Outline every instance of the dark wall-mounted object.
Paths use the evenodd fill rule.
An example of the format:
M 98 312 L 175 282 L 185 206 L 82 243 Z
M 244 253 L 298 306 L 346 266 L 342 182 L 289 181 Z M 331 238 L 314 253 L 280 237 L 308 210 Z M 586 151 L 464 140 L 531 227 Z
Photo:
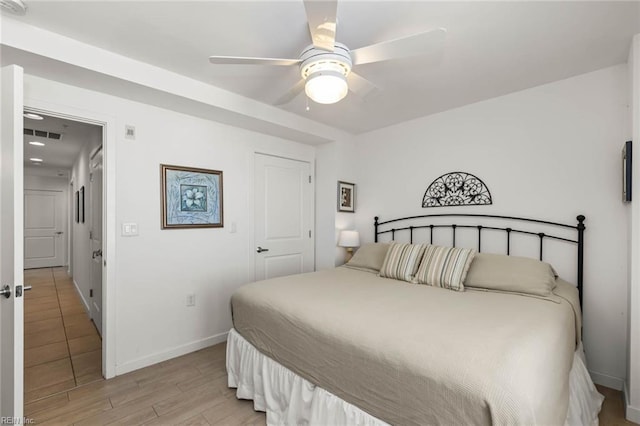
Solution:
M 80 217 L 81 223 L 85 223 L 85 188 L 83 185 L 80 190 Z
M 422 204 L 422 208 L 433 207 L 456 206 L 467 205 L 492 205 L 492 198 L 489 190 L 482 180 L 476 176 L 472 174 L 464 172 L 450 172 L 439 177 L 432 182 L 427 189 L 423 197 Z
M 632 141 L 626 141 L 623 147 L 622 154 L 622 198 L 623 202 L 630 202 L 632 199 Z
M 79 204 L 80 205 L 79 191 L 76 191 L 75 194 L 74 205 L 75 203 L 75 222 L 79 224 L 80 216 Z

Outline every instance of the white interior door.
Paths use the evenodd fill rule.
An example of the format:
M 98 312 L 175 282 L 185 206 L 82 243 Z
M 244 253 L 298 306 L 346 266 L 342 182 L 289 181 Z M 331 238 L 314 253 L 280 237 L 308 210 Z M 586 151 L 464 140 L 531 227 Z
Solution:
M 102 147 L 90 160 L 90 211 L 91 229 L 90 233 L 92 254 L 91 273 L 91 316 L 100 334 L 102 335 L 102 232 L 103 168 L 103 162 Z
M 65 243 L 64 232 L 66 211 L 63 191 L 41 190 L 33 190 L 29 189 L 24 191 L 24 265 L 26 269 L 60 266 L 64 265 L 65 255 Z
M 313 186 L 311 182 L 311 163 L 255 153 L 254 167 L 255 211 L 255 279 L 259 280 L 300 273 L 314 271 L 314 248 L 312 231 L 313 217 Z
M 1 139 L 0 144 L 1 175 L 0 184 L 0 267 L 0 288 L 8 287 L 11 292 L 10 297 L 0 296 L 0 417 L 5 418 L 0 423 L 22 423 L 23 409 L 23 261 L 23 138 L 23 69 L 13 65 L 1 68 L 1 82 L 2 90 L 0 108 Z

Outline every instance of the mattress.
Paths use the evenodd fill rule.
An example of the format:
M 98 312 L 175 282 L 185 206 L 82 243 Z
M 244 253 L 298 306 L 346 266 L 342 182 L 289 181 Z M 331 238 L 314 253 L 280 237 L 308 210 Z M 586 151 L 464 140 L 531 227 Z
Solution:
M 479 291 L 454 292 L 444 289 L 381 278 L 371 273 L 344 268 L 286 277 L 249 284 L 239 289 L 232 298 L 234 328 L 245 339 L 262 353 L 299 376 L 376 418 L 391 424 L 563 424 L 566 420 L 569 397 L 569 376 L 575 349 L 576 314 L 567 297 L 534 298 L 516 294 Z
M 228 335 L 226 351 L 226 361 L 229 387 L 236 388 L 236 396 L 240 399 L 253 400 L 254 410 L 266 412 L 266 423 L 270 426 L 282 425 L 385 426 L 389 425 L 302 378 L 261 353 L 232 328 Z M 572 367 L 570 372 L 569 409 L 564 426 L 599 426 L 598 417 L 604 398 L 596 389 L 586 367 L 583 348 L 581 343 L 575 351 Z

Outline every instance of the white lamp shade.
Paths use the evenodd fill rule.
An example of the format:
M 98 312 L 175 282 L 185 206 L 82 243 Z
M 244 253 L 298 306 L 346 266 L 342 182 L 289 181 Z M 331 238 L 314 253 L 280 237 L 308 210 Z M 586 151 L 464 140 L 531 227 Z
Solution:
M 342 230 L 339 239 L 338 246 L 343 247 L 359 247 L 360 243 L 358 231 L 352 230 Z
M 305 92 L 309 98 L 318 103 L 325 104 L 332 104 L 337 102 L 344 98 L 348 92 L 348 85 L 345 76 L 335 71 L 322 71 L 309 75 L 305 84 Z

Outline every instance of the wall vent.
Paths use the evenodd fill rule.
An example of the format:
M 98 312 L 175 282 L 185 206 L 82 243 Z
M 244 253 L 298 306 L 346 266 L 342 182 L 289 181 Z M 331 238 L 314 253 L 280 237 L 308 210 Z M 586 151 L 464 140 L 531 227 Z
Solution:
M 50 132 L 25 128 L 23 130 L 24 135 L 34 136 L 41 137 L 54 140 L 61 140 L 62 138 L 62 134 L 60 133 Z

